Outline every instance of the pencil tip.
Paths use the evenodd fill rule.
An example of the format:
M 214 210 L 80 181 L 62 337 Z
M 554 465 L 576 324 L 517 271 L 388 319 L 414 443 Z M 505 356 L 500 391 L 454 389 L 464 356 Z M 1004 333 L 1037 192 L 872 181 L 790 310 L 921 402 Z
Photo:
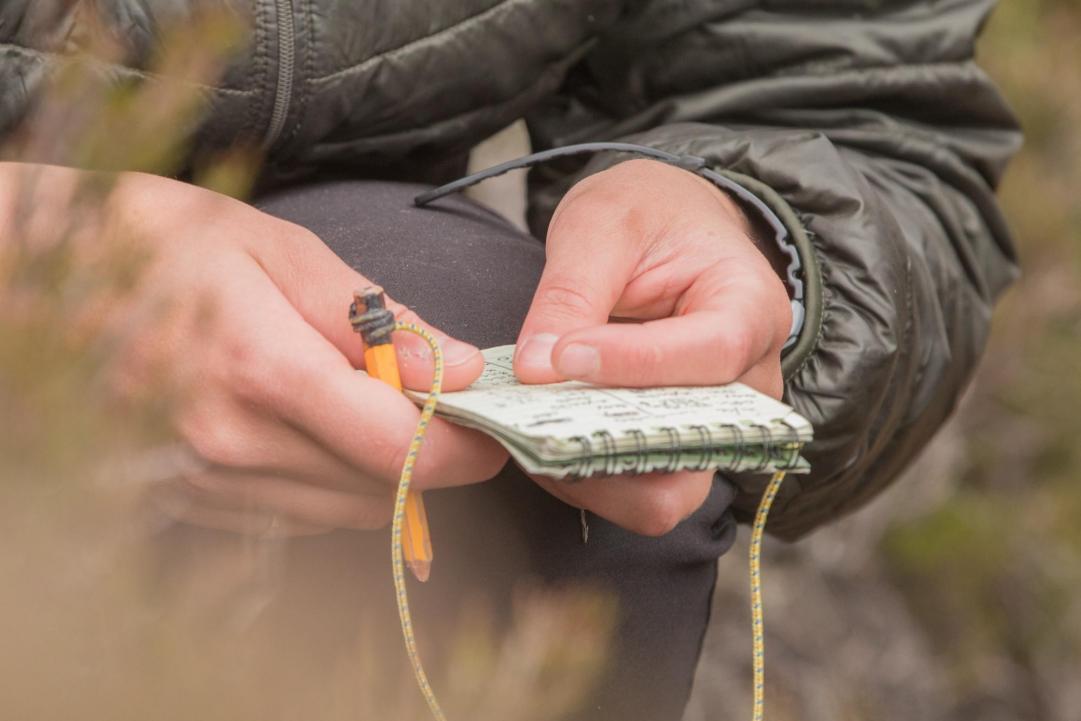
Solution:
M 407 564 L 410 569 L 417 580 L 423 583 L 429 579 L 431 567 L 431 562 L 423 560 L 416 559 L 414 560 L 410 560 Z

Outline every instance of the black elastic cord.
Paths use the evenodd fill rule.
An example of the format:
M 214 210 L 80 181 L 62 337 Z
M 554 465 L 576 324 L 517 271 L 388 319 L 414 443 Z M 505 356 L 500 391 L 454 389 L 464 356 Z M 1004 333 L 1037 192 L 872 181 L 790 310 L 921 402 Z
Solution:
M 792 327 L 784 348 L 795 344 L 804 323 L 804 284 L 801 277 L 802 263 L 796 246 L 790 242 L 788 230 L 773 210 L 757 196 L 732 179 L 711 169 L 708 160 L 694 155 L 680 155 L 643 145 L 619 142 L 592 142 L 564 146 L 534 153 L 504 162 L 420 194 L 414 198 L 415 206 L 422 207 L 438 199 L 511 171 L 529 167 L 558 158 L 601 152 L 621 152 L 659 160 L 695 173 L 737 197 L 742 203 L 752 206 L 773 230 L 775 244 L 789 259 L 786 271 L 786 279 L 792 291 L 791 305 L 793 317 Z
M 416 206 L 421 207 L 444 196 L 460 191 L 489 179 L 517 169 L 526 168 L 558 158 L 607 151 L 624 152 L 653 158 L 697 172 L 706 165 L 706 160 L 693 156 L 681 156 L 657 149 L 630 143 L 610 142 L 593 142 L 559 147 L 534 153 L 490 167 L 416 196 L 414 202 Z

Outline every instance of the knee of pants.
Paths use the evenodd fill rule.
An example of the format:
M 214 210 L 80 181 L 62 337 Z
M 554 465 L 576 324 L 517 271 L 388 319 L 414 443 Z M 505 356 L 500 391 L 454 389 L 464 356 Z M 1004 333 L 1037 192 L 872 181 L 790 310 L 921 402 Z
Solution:
M 498 214 L 463 197 L 449 197 L 428 208 L 416 208 L 411 200 L 427 186 L 381 181 L 333 180 L 280 190 L 257 200 L 256 206 L 270 214 L 294 222 L 314 232 L 344 261 L 368 279 L 383 286 L 394 299 L 414 309 L 425 320 L 449 334 L 482 347 L 514 342 L 544 265 L 544 244 L 514 227 Z

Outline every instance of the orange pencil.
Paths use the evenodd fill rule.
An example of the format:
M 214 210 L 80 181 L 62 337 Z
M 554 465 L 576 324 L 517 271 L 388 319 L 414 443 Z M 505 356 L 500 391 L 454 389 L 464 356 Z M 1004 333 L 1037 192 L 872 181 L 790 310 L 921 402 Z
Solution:
M 364 358 L 367 374 L 401 391 L 402 385 L 392 338 L 395 321 L 393 314 L 386 309 L 383 288 L 373 286 L 354 293 L 354 302 L 351 308 L 351 317 L 354 327 L 361 335 L 365 346 Z M 417 579 L 423 583 L 429 578 L 433 555 L 426 513 L 421 492 L 410 490 L 406 498 L 402 548 L 405 562 Z

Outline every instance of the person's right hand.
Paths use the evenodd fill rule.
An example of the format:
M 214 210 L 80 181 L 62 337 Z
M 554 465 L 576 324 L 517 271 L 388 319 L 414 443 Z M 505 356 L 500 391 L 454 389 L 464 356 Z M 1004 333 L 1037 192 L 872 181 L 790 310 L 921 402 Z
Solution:
M 175 413 L 176 429 L 202 462 L 156 497 L 172 515 L 197 524 L 254 533 L 306 533 L 342 527 L 371 530 L 389 523 L 397 480 L 418 418 L 418 409 L 397 390 L 353 370 L 363 367 L 362 345 L 347 319 L 353 290 L 372 284 L 337 258 L 315 235 L 300 227 L 265 214 L 248 205 L 195 186 L 144 174 L 125 174 L 110 198 L 107 215 L 111 229 L 150 249 L 152 257 L 129 303 L 108 311 L 130 336 L 118 376 L 124 389 L 136 392 L 154 391 L 162 379 L 182 392 Z M 482 482 L 496 474 L 507 459 L 502 447 L 482 434 L 433 419 L 415 469 L 414 482 L 418 490 Z M 484 367 L 479 350 L 429 327 L 440 339 L 445 355 L 445 389 L 459 390 L 474 380 Z M 395 336 L 403 383 L 413 389 L 427 389 L 433 373 L 430 352 L 420 337 L 400 333 Z M 413 312 L 387 298 L 396 318 L 425 325 Z M 70 174 L 78 171 L 49 168 L 47 173 Z

